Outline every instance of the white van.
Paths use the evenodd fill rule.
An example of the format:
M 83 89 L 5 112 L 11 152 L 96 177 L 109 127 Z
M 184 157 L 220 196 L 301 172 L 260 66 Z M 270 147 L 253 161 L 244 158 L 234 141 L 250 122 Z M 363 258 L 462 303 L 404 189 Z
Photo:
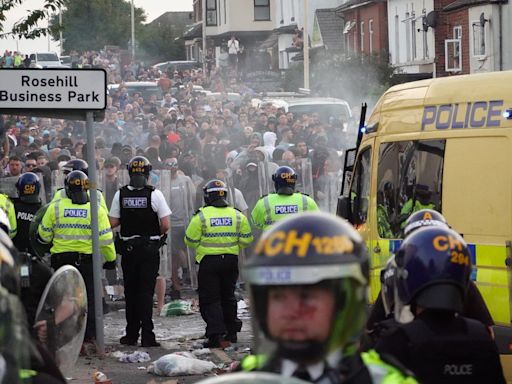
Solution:
M 31 67 L 38 68 L 58 67 L 62 67 L 62 64 L 57 53 L 51 52 L 47 52 L 45 53 L 34 53 L 30 55 L 31 63 Z

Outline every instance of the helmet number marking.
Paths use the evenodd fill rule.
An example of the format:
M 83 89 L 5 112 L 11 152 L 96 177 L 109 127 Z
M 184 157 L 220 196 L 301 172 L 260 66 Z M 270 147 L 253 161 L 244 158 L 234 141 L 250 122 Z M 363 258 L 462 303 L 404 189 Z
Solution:
M 469 256 L 466 255 L 462 253 L 460 253 L 456 251 L 452 251 L 451 254 L 450 262 L 455 264 L 466 265 L 470 265 L 470 263 Z

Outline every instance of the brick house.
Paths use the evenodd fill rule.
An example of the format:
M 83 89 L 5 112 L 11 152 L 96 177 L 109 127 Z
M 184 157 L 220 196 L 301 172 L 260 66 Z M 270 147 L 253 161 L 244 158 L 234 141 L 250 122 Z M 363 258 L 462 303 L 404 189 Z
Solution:
M 499 14 L 502 0 L 434 0 L 434 8 L 438 16 L 435 31 L 436 76 L 447 76 L 455 74 L 464 74 L 502 70 L 502 53 L 500 47 L 500 33 L 501 27 Z
M 337 8 L 335 12 L 342 16 L 345 24 L 343 29 L 345 54 L 357 53 L 371 54 L 378 53 L 383 53 L 387 54 L 389 52 L 388 45 L 387 4 L 385 0 L 350 0 Z

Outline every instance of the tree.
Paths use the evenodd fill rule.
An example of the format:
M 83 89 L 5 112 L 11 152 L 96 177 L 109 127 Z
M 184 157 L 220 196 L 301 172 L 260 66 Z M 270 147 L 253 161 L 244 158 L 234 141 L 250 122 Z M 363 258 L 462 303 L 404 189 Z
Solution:
M 185 60 L 185 50 L 184 43 L 181 37 L 185 28 L 186 24 L 183 20 L 176 19 L 171 22 L 157 21 L 143 26 L 141 34 L 139 39 L 140 45 L 139 55 L 146 60 L 155 62 L 171 60 Z
M 47 35 L 50 31 L 48 27 L 39 27 L 38 25 L 41 20 L 49 19 L 51 14 L 59 11 L 65 3 L 65 0 L 45 0 L 41 9 L 29 11 L 28 15 L 15 23 L 10 31 L 4 32 L 4 23 L 6 20 L 6 14 L 10 11 L 21 5 L 24 1 L 22 0 L 0 0 L 0 37 L 5 38 L 5 37 L 16 36 L 19 38 L 33 39 L 38 37 Z
M 64 41 L 63 48 L 67 51 L 74 50 L 78 51 L 97 50 L 107 45 L 116 45 L 127 49 L 131 35 L 131 3 L 125 0 L 67 0 L 65 9 L 62 14 L 62 29 Z M 140 35 L 142 28 L 142 23 L 146 18 L 143 9 L 135 7 L 134 13 L 135 17 L 135 33 L 136 39 Z M 59 40 L 58 28 L 52 29 L 52 36 L 54 40 Z M 58 26 L 59 22 L 56 16 L 52 20 L 52 25 Z

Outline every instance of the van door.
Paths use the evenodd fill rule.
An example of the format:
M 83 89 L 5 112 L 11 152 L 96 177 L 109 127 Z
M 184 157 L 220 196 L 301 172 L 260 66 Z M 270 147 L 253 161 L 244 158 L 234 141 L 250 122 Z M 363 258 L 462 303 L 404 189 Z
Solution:
M 354 167 L 351 175 L 346 177 L 351 177 L 351 181 L 349 195 L 351 211 L 351 219 L 354 226 L 359 232 L 368 247 L 371 241 L 369 228 L 367 224 L 370 204 L 370 193 L 372 168 L 373 144 L 374 140 L 362 142 L 361 148 L 358 153 Z
M 389 257 L 397 251 L 403 238 L 406 221 L 411 214 L 421 209 L 428 208 L 441 212 L 441 205 L 444 156 L 446 140 L 442 139 L 418 140 L 397 140 L 393 142 L 394 136 L 386 136 L 383 141 L 377 140 L 378 152 L 375 189 L 371 194 L 377 198 L 375 204 L 372 208 L 371 224 L 371 241 L 369 249 L 371 255 L 373 276 L 371 298 L 375 300 L 380 289 L 380 269 L 384 267 Z
M 445 185 L 443 193 L 443 212 L 451 226 L 463 235 L 470 247 L 474 267 L 472 277 L 484 298 L 496 324 L 511 326 L 511 287 L 506 267 L 507 249 L 507 241 L 512 240 L 512 189 L 511 178 L 512 172 L 511 145 L 510 138 L 505 136 L 481 136 L 477 137 L 451 138 L 448 141 L 446 151 L 446 162 L 444 175 Z

